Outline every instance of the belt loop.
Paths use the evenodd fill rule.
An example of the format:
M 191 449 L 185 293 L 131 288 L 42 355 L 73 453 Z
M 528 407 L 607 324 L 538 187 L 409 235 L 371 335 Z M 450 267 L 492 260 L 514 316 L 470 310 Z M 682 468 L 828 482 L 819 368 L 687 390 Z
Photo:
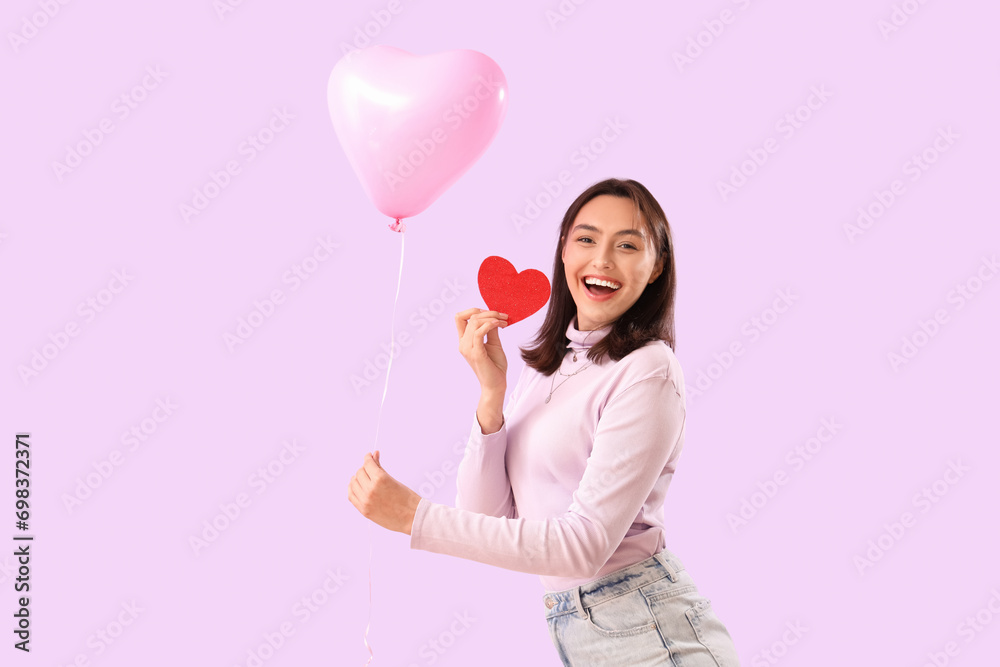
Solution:
M 667 571 L 667 576 L 672 583 L 677 583 L 678 579 L 677 571 L 667 558 L 664 552 L 661 551 L 654 554 L 654 556 L 657 560 Z
M 575 604 L 578 612 L 581 617 L 585 618 L 589 618 L 587 613 L 583 606 L 581 598 L 581 586 L 578 586 L 573 589 L 573 595 Z

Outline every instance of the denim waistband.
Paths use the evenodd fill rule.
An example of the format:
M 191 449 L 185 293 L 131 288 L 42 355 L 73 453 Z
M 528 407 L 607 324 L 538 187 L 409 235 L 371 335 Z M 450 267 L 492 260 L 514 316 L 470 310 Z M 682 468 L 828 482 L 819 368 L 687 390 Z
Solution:
M 596 580 L 567 590 L 555 592 L 546 592 L 542 598 L 547 609 L 546 618 L 568 613 L 579 613 L 585 616 L 584 609 L 604 600 L 616 597 L 666 577 L 672 582 L 678 581 L 678 573 L 685 569 L 679 558 L 666 548 L 645 560 L 610 573 Z

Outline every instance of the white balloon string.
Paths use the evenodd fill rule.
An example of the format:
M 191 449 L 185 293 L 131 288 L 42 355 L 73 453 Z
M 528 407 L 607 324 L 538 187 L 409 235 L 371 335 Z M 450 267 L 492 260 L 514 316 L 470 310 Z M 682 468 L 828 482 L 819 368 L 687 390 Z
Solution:
M 386 370 L 386 378 L 378 415 L 375 442 L 375 449 L 378 450 L 378 438 L 382 412 L 388 387 L 389 373 L 391 369 L 392 361 L 395 354 L 396 344 L 394 336 L 394 325 L 402 274 L 405 245 L 405 225 L 397 218 L 394 223 L 389 224 L 389 228 L 400 233 L 401 242 L 400 261 L 397 287 L 392 314 L 390 343 L 388 364 Z M 371 523 L 369 523 L 370 550 L 369 557 L 369 610 L 364 639 L 364 643 L 370 654 L 366 667 L 370 664 L 374 657 L 372 649 L 368 642 L 368 637 L 371 621 L 372 599 L 372 582 L 371 567 L 373 546 L 372 542 Z

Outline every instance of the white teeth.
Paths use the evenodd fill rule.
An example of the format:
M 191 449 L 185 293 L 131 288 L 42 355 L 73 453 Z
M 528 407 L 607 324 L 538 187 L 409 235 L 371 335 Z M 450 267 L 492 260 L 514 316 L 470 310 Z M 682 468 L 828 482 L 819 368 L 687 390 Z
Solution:
M 620 285 L 609 281 L 597 279 L 592 277 L 588 277 L 584 279 L 585 284 L 597 285 L 601 285 L 615 289 L 619 289 Z

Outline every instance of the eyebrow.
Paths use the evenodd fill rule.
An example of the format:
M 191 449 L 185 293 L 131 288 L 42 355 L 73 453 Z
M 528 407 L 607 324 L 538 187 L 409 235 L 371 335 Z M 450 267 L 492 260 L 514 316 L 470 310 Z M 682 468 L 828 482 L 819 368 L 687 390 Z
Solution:
M 572 233 L 576 232 L 577 230 L 601 233 L 599 229 L 592 225 L 583 223 L 575 225 L 571 232 Z M 633 229 L 625 229 L 617 232 L 614 236 L 620 236 L 624 235 L 635 236 L 641 240 L 645 240 L 644 236 L 640 231 Z

